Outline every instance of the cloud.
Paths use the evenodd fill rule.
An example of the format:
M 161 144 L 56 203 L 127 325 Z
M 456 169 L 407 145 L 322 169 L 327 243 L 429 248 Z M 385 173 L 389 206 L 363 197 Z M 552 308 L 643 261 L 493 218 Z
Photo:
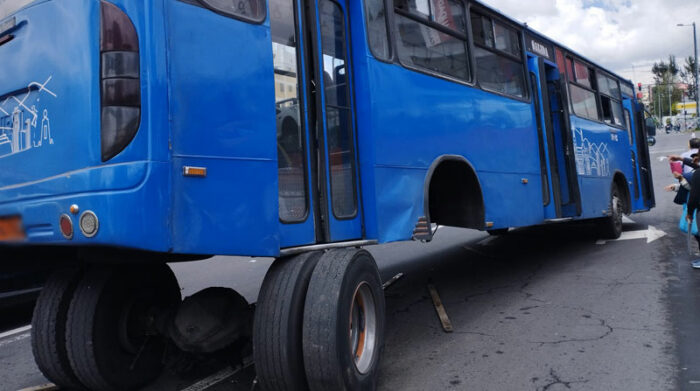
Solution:
M 486 4 L 499 10 L 518 21 L 525 22 L 534 29 L 590 59 L 636 82 L 648 83 L 653 81 L 650 69 L 654 62 L 667 58 L 669 54 L 676 55 L 682 64 L 682 58 L 693 55 L 693 41 L 692 28 L 675 26 L 680 23 L 688 24 L 694 21 L 700 23 L 700 1 L 694 0 L 485 0 Z

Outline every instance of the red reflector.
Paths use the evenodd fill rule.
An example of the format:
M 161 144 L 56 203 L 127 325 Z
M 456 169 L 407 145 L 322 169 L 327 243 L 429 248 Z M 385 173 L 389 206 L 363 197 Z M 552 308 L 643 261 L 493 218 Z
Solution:
M 60 231 L 65 238 L 69 240 L 73 238 L 73 224 L 69 216 L 64 214 L 60 216 L 59 223 Z

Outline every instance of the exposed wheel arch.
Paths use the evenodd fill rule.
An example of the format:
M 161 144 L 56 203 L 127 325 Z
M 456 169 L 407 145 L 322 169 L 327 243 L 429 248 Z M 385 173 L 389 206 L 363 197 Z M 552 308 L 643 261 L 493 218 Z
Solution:
M 459 155 L 443 155 L 434 160 L 427 173 L 424 188 L 424 212 L 429 223 L 441 225 L 484 230 L 485 226 L 485 208 L 481 184 L 474 168 L 467 159 Z

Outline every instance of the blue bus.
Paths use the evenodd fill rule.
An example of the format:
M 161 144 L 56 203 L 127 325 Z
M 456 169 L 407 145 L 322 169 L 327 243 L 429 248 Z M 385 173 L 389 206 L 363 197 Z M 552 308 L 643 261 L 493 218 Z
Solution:
M 37 261 L 56 270 L 39 297 L 33 318 L 32 345 L 37 364 L 48 379 L 66 389 L 131 390 L 149 383 L 163 368 L 163 357 L 174 352 L 209 353 L 249 340 L 262 390 L 373 390 L 383 342 L 385 304 L 377 265 L 363 245 L 411 240 L 430 241 L 440 225 L 505 233 L 508 229 L 571 220 L 593 220 L 604 237 L 620 236 L 623 214 L 649 211 L 654 205 L 644 108 L 636 98 L 632 83 L 480 2 L 465 0 L 8 0 L 0 3 L 0 239 L 3 264 Z M 178 284 L 166 263 L 204 259 L 214 254 L 275 257 L 254 309 L 234 291 L 212 288 L 182 300 Z

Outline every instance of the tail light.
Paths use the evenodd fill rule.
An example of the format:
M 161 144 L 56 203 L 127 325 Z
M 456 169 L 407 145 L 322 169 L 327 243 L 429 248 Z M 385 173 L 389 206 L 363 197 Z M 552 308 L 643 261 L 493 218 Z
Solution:
M 124 150 L 134 138 L 140 126 L 141 110 L 139 55 L 138 37 L 134 25 L 128 16 L 116 6 L 102 0 L 101 5 L 101 37 L 100 41 L 101 63 L 100 77 L 101 87 L 101 156 L 103 162 L 111 159 Z

